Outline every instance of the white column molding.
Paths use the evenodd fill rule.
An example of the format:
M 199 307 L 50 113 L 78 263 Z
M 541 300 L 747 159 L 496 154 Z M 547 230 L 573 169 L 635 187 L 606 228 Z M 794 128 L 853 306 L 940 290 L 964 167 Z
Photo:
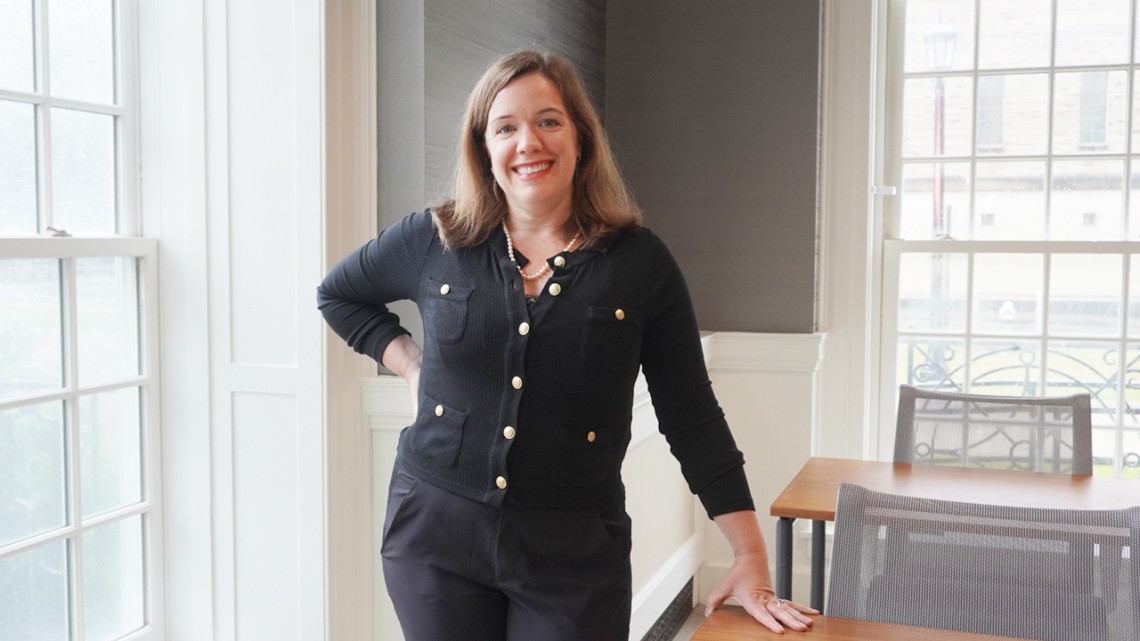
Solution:
M 876 307 L 872 283 L 878 258 L 875 227 L 879 223 L 871 190 L 875 175 L 875 119 L 878 0 L 824 0 L 823 89 L 821 138 L 820 329 L 829 335 L 820 376 L 820 418 L 812 447 L 814 454 L 858 458 L 872 454 L 869 435 L 875 416 L 871 392 L 877 379 Z
M 335 640 L 369 639 L 376 622 L 372 595 L 379 571 L 373 564 L 362 562 L 361 550 L 371 550 L 373 538 L 371 514 L 373 497 L 372 466 L 373 435 L 364 422 L 358 380 L 377 371 L 373 360 L 356 354 L 333 331 L 324 331 L 326 448 L 325 457 L 328 492 L 327 531 L 328 535 L 327 574 L 328 639 Z M 330 269 L 339 259 L 377 233 L 377 153 L 376 2 L 369 0 L 343 0 L 325 3 L 326 108 L 326 212 L 323 231 L 324 269 Z

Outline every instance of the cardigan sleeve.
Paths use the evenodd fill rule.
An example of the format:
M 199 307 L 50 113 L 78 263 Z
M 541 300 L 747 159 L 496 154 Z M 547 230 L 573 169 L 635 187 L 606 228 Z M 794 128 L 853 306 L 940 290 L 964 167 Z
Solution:
M 713 392 L 705 363 L 695 314 L 688 290 L 679 267 L 662 242 L 654 237 L 658 248 L 653 259 L 659 266 L 653 283 L 648 284 L 654 304 L 646 325 L 642 354 L 642 366 L 649 388 L 660 429 L 679 463 L 691 491 L 698 495 L 710 517 L 734 511 L 755 509 L 744 470 L 744 457 L 736 445 L 722 410 Z
M 429 212 L 421 212 L 404 218 L 342 259 L 327 275 L 317 289 L 317 305 L 329 326 L 357 352 L 371 357 L 379 362 L 385 348 L 391 340 L 410 333 L 400 323 L 398 316 L 387 309 L 387 304 L 397 300 L 414 299 L 427 252 L 435 236 L 435 229 Z

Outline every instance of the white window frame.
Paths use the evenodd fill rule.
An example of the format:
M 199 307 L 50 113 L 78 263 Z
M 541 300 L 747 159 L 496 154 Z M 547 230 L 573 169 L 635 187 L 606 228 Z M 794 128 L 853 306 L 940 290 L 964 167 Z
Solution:
M 64 360 L 72 370 L 61 388 L 2 400 L 0 410 L 49 402 L 65 402 L 68 406 L 65 462 L 67 506 L 64 526 L 0 547 L 0 560 L 37 546 L 62 541 L 68 541 L 68 595 L 71 639 L 83 639 L 82 546 L 75 543 L 88 531 L 106 523 L 139 516 L 143 525 L 144 626 L 125 636 L 120 641 L 158 641 L 165 637 L 161 431 L 158 269 L 158 240 L 140 236 L 142 229 L 140 209 L 138 55 L 138 0 L 112 0 L 115 24 L 115 105 L 61 99 L 48 95 L 46 20 L 51 1 L 35 0 L 32 14 L 36 31 L 36 92 L 17 92 L 0 89 L 0 98 L 34 105 L 37 110 L 37 189 L 40 235 L 0 235 L 0 257 L 7 259 L 47 259 L 61 261 L 62 324 L 65 344 L 73 353 L 77 346 L 75 259 L 92 257 L 137 258 L 138 314 L 140 374 L 92 386 L 77 385 L 73 356 Z M 53 236 L 45 231 L 51 223 L 51 120 L 41 115 L 56 106 L 107 115 L 115 117 L 116 215 L 114 236 Z M 75 420 L 79 398 L 93 393 L 136 388 L 140 389 L 141 500 L 128 506 L 85 520 L 80 515 L 78 458 L 79 434 Z
M 885 460 L 892 459 L 898 383 L 895 368 L 897 350 L 901 333 L 897 331 L 898 303 L 898 272 L 903 254 L 941 252 L 966 254 L 972 267 L 974 256 L 989 253 L 1026 253 L 1043 254 L 1047 264 L 1053 254 L 1094 254 L 1122 256 L 1122 301 L 1126 301 L 1129 290 L 1129 264 L 1140 252 L 1140 241 L 980 241 L 947 239 L 935 240 L 898 240 L 900 198 L 882 198 L 882 230 L 877 243 L 881 248 L 881 268 L 878 279 L 878 390 L 874 413 L 878 418 L 872 425 L 873 456 Z M 878 108 L 878 120 L 883 126 L 876 142 L 883 167 L 883 183 L 901 185 L 901 117 L 894 117 L 902 108 L 902 83 L 895 80 L 903 77 L 903 52 L 900 46 L 905 30 L 904 0 L 883 0 L 878 10 L 888 12 L 879 32 L 885 54 L 879 69 L 886 84 Z M 1126 304 L 1123 310 L 1122 328 L 1119 336 L 1089 338 L 1098 342 L 1117 344 L 1122 355 L 1130 342 L 1127 336 L 1128 318 Z M 1117 422 L 1116 445 L 1119 454 L 1123 432 L 1119 426 L 1127 420 L 1123 412 L 1125 397 L 1122 380 L 1117 380 Z M 1103 157 L 1125 158 L 1125 176 L 1130 176 L 1132 162 L 1140 158 L 1129 150 Z M 1044 342 L 1050 339 L 1046 329 L 1039 335 L 1001 338 Z M 1123 189 L 1123 225 L 1127 226 L 1128 201 L 1131 189 Z M 1045 293 L 1049 291 L 1049 270 L 1045 269 Z M 1115 460 L 1115 473 L 1120 474 L 1121 462 Z M 973 333 L 968 326 L 964 336 L 968 341 Z M 972 303 L 972 294 L 966 293 L 967 306 Z M 1132 72 L 1127 95 L 1132 96 Z M 1125 131 L 1131 131 L 1131 111 Z M 1052 123 L 1052 94 L 1048 114 Z M 978 157 L 976 152 L 967 157 L 972 160 Z M 1133 70 L 1140 70 L 1140 65 L 1133 63 Z M 1051 150 L 1042 157 L 1053 157 Z M 1047 357 L 1043 345 L 1042 358 Z
M 76 348 L 76 320 L 75 259 L 92 257 L 129 257 L 138 259 L 140 370 L 138 375 L 90 386 L 77 385 L 73 356 L 64 360 L 72 370 L 61 388 L 0 401 L 0 410 L 54 402 L 65 402 L 69 408 L 66 416 L 65 463 L 67 506 L 65 522 L 61 527 L 0 547 L 0 560 L 41 545 L 62 541 L 68 541 L 69 576 L 68 581 L 72 638 L 82 639 L 82 593 L 79 588 L 82 578 L 83 557 L 82 546 L 74 544 L 85 533 L 104 524 L 136 516 L 142 516 L 144 567 L 144 627 L 125 637 L 123 641 L 160 639 L 162 631 L 163 594 L 162 577 L 162 522 L 160 473 L 161 463 L 158 425 L 160 416 L 158 328 L 158 248 L 156 239 L 135 238 L 0 238 L 0 255 L 7 259 L 51 259 L 61 261 L 63 326 L 68 335 L 64 342 L 73 353 Z M 92 394 L 132 388 L 140 389 L 141 414 L 142 494 L 140 502 L 84 520 L 79 513 L 79 456 L 80 438 L 76 419 L 78 399 Z

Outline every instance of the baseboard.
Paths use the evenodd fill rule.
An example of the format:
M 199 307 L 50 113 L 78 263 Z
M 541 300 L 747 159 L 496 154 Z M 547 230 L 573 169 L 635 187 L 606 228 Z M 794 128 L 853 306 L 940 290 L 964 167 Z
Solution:
M 631 641 L 638 641 L 643 638 L 689 580 L 696 575 L 703 560 L 701 550 L 701 538 L 695 534 L 681 545 L 652 577 L 633 595 L 631 616 L 630 637 Z

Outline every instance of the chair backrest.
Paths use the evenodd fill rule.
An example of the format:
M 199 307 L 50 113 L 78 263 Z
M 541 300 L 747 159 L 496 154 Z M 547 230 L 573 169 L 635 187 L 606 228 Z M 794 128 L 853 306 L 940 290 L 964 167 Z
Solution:
M 895 462 L 905 463 L 1092 475 L 1091 397 L 1087 393 L 1064 397 L 1012 397 L 933 391 L 902 384 L 900 391 L 894 457 Z
M 826 614 L 832 616 L 1052 641 L 1135 641 L 1140 635 L 1140 508 L 1083 511 L 996 506 L 908 497 L 874 491 L 852 484 L 840 485 Z

